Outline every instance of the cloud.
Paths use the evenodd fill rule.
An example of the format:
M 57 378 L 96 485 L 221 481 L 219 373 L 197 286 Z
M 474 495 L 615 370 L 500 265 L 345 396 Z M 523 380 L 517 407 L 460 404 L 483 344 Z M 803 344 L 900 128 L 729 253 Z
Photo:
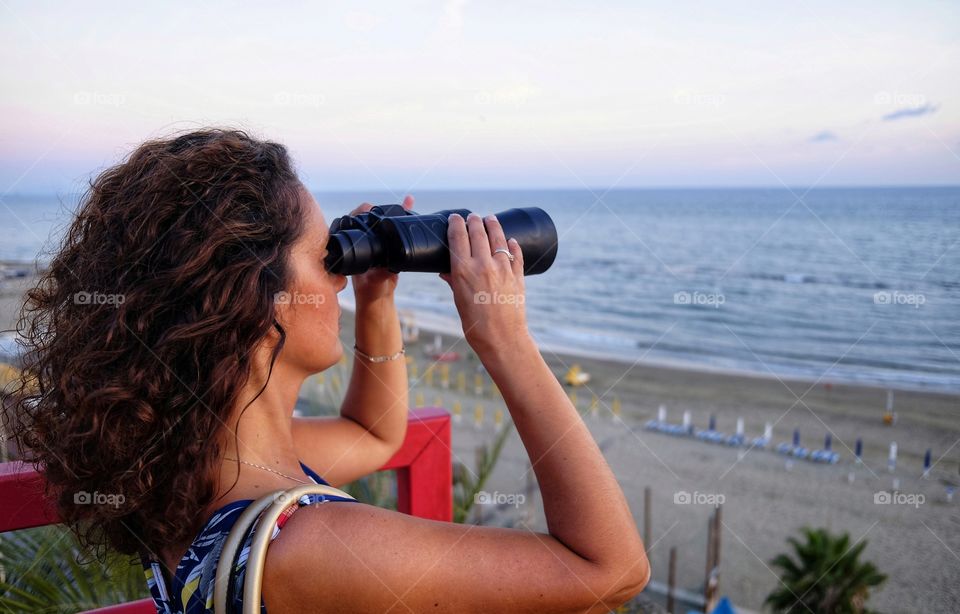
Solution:
M 903 118 L 921 116 L 931 114 L 937 111 L 940 107 L 930 104 L 923 104 L 925 105 L 914 107 L 910 107 L 897 110 L 883 116 L 882 121 L 895 121 Z
M 813 143 L 833 141 L 839 140 L 836 134 L 830 131 L 825 130 L 818 133 L 809 138 L 808 141 Z
M 448 29 L 459 31 L 463 26 L 464 21 L 463 17 L 467 0 L 450 0 L 443 5 L 443 14 L 440 19 L 441 26 Z

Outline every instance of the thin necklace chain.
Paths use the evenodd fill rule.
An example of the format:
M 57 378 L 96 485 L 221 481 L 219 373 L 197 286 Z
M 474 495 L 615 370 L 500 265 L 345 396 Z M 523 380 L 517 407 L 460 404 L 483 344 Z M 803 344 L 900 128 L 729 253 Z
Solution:
M 310 482 L 288 475 L 265 466 L 249 462 L 242 459 L 238 459 L 234 458 L 224 457 L 225 460 L 234 460 L 256 468 L 270 472 L 295 481 L 305 484 L 309 484 Z

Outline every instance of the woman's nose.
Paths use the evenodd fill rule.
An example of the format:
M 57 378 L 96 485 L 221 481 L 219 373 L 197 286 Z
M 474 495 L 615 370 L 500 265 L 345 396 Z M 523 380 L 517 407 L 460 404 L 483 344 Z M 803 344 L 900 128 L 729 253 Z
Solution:
M 346 286 L 347 284 L 347 277 L 343 275 L 339 275 L 338 292 L 342 291 Z

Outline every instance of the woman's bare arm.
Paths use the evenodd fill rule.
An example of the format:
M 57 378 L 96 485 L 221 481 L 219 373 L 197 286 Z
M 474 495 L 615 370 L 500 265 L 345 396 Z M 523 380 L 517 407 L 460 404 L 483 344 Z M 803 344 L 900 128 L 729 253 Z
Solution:
M 399 448 L 404 441 L 408 418 L 408 394 L 406 361 L 401 359 L 372 363 L 358 356 L 354 363 L 349 383 L 341 408 L 340 416 L 354 421 L 390 447 Z M 392 355 L 403 347 L 403 341 L 400 323 L 394 300 L 394 294 L 398 275 L 377 267 L 353 278 L 353 285 L 356 309 L 355 318 L 355 341 L 358 348 L 368 355 Z M 350 212 L 351 217 L 369 211 L 373 205 L 364 203 Z M 411 209 L 414 202 L 412 196 L 406 196 L 402 205 L 404 209 Z
M 629 581 L 647 580 L 647 563 L 644 547 L 625 497 L 613 473 L 579 414 L 532 341 L 510 346 L 509 355 L 486 361 L 485 366 L 500 389 L 530 459 L 539 484 L 549 533 L 576 554 L 604 569 L 619 570 Z
M 355 612 L 359 613 L 410 612 L 507 614 L 534 613 L 606 613 L 638 594 L 646 581 L 645 563 L 624 554 L 621 564 L 605 568 L 582 558 L 551 535 L 522 530 L 459 524 L 423 519 L 360 503 L 330 503 L 302 508 L 292 516 L 269 547 L 264 569 L 263 598 L 270 614 Z
M 472 219 L 466 224 L 459 218 L 450 221 L 449 242 L 456 264 L 445 278 L 451 284 L 466 336 L 502 392 L 539 481 L 549 533 L 465 525 L 421 519 L 365 505 L 352 503 L 306 507 L 294 514 L 268 550 L 263 596 L 271 613 L 303 610 L 377 612 L 606 612 L 638 593 L 649 579 L 649 568 L 641 539 L 619 485 L 584 423 L 541 356 L 527 330 L 521 301 L 476 301 L 478 292 L 523 293 L 522 252 L 514 242 L 507 244 L 497 221 Z M 510 264 L 504 255 L 491 256 L 491 248 L 506 245 L 516 260 Z

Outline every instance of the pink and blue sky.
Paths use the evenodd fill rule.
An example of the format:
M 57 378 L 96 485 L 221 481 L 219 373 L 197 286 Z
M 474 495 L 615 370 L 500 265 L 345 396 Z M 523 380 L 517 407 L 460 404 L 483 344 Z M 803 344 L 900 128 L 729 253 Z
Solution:
M 237 126 L 290 146 L 306 185 L 317 190 L 560 187 L 931 185 L 960 183 L 960 4 L 952 2 L 550 2 L 447 2 L 241 3 L 48 3 L 1 0 L 0 21 L 0 194 L 74 192 L 89 177 L 146 139 L 205 125 Z

